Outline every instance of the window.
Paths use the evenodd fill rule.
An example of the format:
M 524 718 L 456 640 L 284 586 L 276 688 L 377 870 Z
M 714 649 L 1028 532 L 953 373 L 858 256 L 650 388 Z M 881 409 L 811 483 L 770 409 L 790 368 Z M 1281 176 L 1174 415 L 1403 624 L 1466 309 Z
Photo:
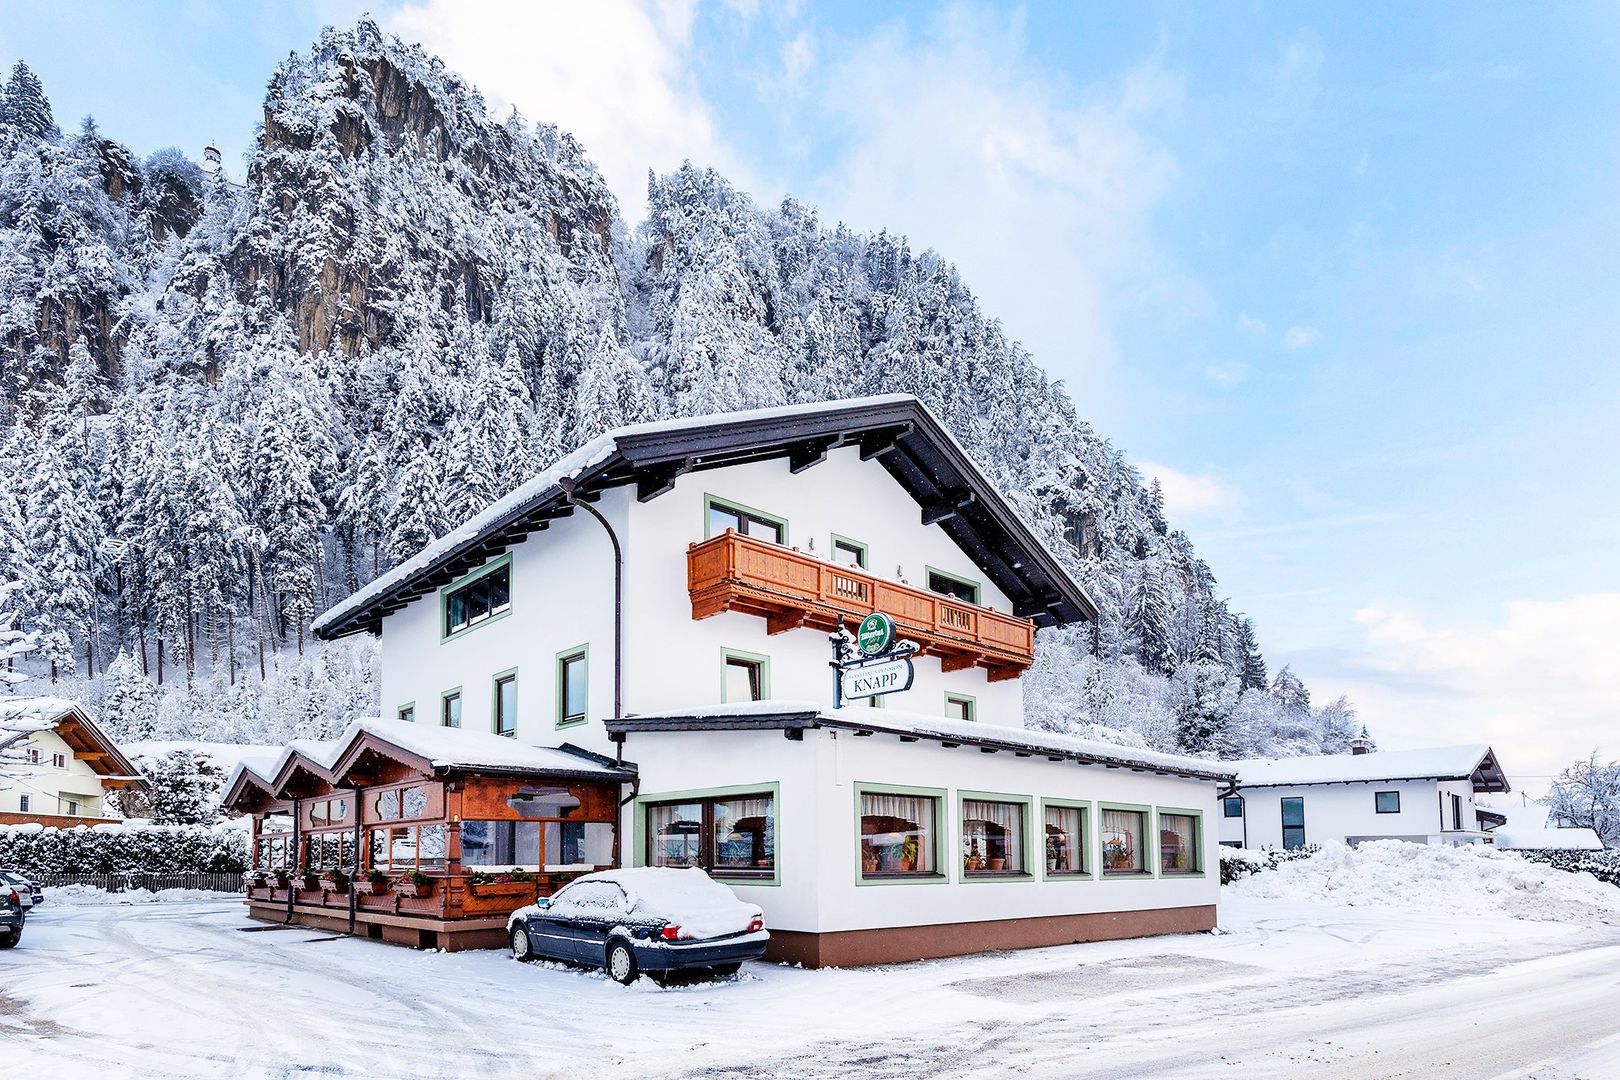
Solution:
M 475 867 L 501 866 L 538 871 L 541 867 L 540 840 L 542 823 L 537 821 L 465 820 L 461 825 L 462 862 L 464 866 Z
M 76 800 L 67 798 L 64 802 L 64 813 L 70 816 L 75 816 L 79 814 L 80 808 L 80 803 Z
M 973 697 L 965 695 L 947 694 L 945 698 L 945 714 L 947 718 L 966 721 L 976 721 L 976 702 Z
M 22 794 L 19 798 L 19 805 L 20 811 L 26 813 L 31 811 L 31 796 L 27 794 Z
M 1028 874 L 1023 857 L 1026 832 L 1026 805 L 1021 802 L 964 798 L 962 802 L 962 862 L 964 877 L 976 877 Z
M 448 587 L 443 595 L 443 637 L 447 639 L 510 612 L 510 558 L 504 558 L 491 567 L 479 570 L 460 583 Z
M 873 881 L 927 878 L 945 880 L 938 865 L 937 839 L 940 796 L 861 791 L 859 795 L 859 828 L 862 880 Z
M 400 721 L 407 722 L 415 722 L 415 715 L 414 702 L 400 707 L 397 712 L 397 716 Z
M 67 762 L 66 755 L 62 753 L 53 753 L 51 761 L 52 767 L 61 769 L 66 767 Z
M 1375 813 L 1384 814 L 1400 813 L 1400 791 L 1380 791 L 1375 793 Z
M 1058 805 L 1045 805 L 1044 810 L 1044 862 L 1046 875 L 1050 877 L 1086 875 L 1084 836 L 1086 832 L 1086 808 Z
M 769 695 L 769 669 L 768 658 L 752 654 L 727 651 L 724 655 L 724 671 L 722 693 L 722 702 L 744 702 L 765 700 Z
M 767 540 L 777 544 L 785 544 L 787 540 L 787 526 L 785 521 L 738 505 L 721 502 L 710 497 L 707 501 L 707 535 L 711 537 L 720 535 L 729 529 L 743 535 Z
M 444 693 L 441 702 L 441 726 L 449 728 L 459 728 L 461 724 L 461 694 L 460 689 Z
M 588 650 L 584 647 L 558 655 L 557 663 L 557 723 L 559 727 L 582 723 L 586 720 L 587 713 L 588 665 Z
M 1462 800 L 1459 794 L 1449 794 L 1450 803 L 1451 829 L 1458 832 L 1463 828 L 1462 821 Z
M 1242 797 L 1228 797 L 1223 800 L 1223 813 L 1226 818 L 1242 818 L 1244 814 L 1244 801 Z
M 388 873 L 399 874 L 414 870 L 443 872 L 447 869 L 446 848 L 446 826 L 442 824 L 415 826 L 400 826 L 371 830 L 370 855 L 370 866 Z
M 975 604 L 979 603 L 979 587 L 977 583 L 929 568 L 927 580 L 929 590 L 939 594 L 949 596 L 966 603 Z
M 1106 807 L 1102 808 L 1102 866 L 1104 875 L 1143 874 L 1149 872 L 1146 851 L 1146 810 Z
M 832 561 L 837 564 L 853 568 L 866 569 L 868 559 L 868 550 L 866 545 L 834 533 L 831 538 L 832 548 Z
M 1199 816 L 1195 814 L 1161 811 L 1158 816 L 1158 837 L 1160 870 L 1163 875 L 1194 874 L 1201 872 Z
M 492 729 L 495 734 L 515 738 L 517 695 L 517 677 L 515 671 L 498 675 L 494 679 L 492 698 Z
M 402 818 L 419 818 L 427 815 L 428 799 L 426 790 L 420 786 L 401 789 L 390 789 L 379 792 L 374 802 L 375 817 L 381 820 L 394 820 Z
M 764 791 L 743 794 L 706 796 L 645 804 L 646 865 L 669 867 L 700 867 L 720 877 L 774 877 L 776 829 L 774 792 Z
M 346 799 L 326 799 L 310 803 L 310 818 L 312 825 L 327 825 L 342 822 L 347 818 L 348 810 L 348 803 Z
M 28 752 L 28 763 L 37 765 L 42 763 L 42 752 L 37 748 L 30 748 Z
M 1284 850 L 1298 850 L 1305 847 L 1305 838 L 1303 798 L 1281 798 L 1282 833 Z

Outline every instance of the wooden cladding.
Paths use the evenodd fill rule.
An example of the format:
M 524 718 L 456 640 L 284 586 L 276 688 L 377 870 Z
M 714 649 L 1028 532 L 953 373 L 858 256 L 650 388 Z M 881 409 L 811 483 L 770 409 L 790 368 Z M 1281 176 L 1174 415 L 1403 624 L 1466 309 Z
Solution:
M 917 641 L 924 654 L 938 657 L 945 672 L 983 666 L 990 682 L 1019 677 L 1033 663 L 1034 622 L 896 582 L 880 579 L 860 569 L 828 563 L 799 551 L 730 531 L 688 548 L 689 588 L 695 620 L 732 609 L 765 617 L 771 635 L 804 626 L 830 631 L 841 614 L 851 627 L 867 614 L 878 610 L 894 618 L 903 637 Z

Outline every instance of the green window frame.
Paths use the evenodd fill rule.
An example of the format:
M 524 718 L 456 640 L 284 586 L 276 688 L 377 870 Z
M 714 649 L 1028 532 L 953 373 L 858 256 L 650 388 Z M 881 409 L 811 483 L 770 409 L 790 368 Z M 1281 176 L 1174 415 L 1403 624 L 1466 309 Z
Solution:
M 464 718 L 464 698 L 462 686 L 457 687 L 441 692 L 439 716 L 439 723 L 441 727 L 460 729 Z M 453 704 L 454 723 L 450 722 L 452 715 L 452 702 Z
M 639 867 L 649 865 L 647 859 L 649 836 L 647 827 L 648 811 L 651 807 L 673 803 L 710 803 L 743 796 L 768 794 L 772 800 L 773 828 L 773 865 L 769 873 L 729 873 L 723 868 L 705 870 L 712 879 L 730 884 L 757 886 L 780 886 L 783 860 L 780 785 L 776 780 L 760 783 L 654 793 L 637 795 L 633 805 L 632 824 L 632 866 Z
M 1098 870 L 1101 880 L 1142 880 L 1155 878 L 1158 854 L 1154 839 L 1155 821 L 1152 807 L 1144 804 L 1132 804 L 1116 802 L 1100 802 L 1097 806 L 1099 838 L 1099 863 Z M 1140 840 L 1142 850 L 1141 869 L 1109 870 L 1102 862 L 1106 852 L 1101 838 L 1102 832 L 1106 827 L 1105 819 L 1109 811 L 1138 814 L 1142 833 Z
M 580 726 L 588 720 L 589 680 L 589 645 L 587 643 L 557 653 L 555 663 L 556 689 L 556 728 Z M 575 662 L 582 665 L 581 686 L 579 708 L 576 712 L 569 709 L 568 690 L 568 680 L 571 667 Z
M 396 711 L 396 719 L 402 722 L 415 723 L 415 700 L 399 705 Z
M 834 532 L 831 532 L 829 554 L 833 563 L 840 565 L 849 565 L 839 558 L 840 549 L 855 553 L 857 557 L 855 565 L 858 569 L 865 570 L 869 568 L 869 549 L 867 544 Z
M 960 602 L 977 606 L 981 604 L 983 593 L 982 584 L 978 581 L 925 564 L 925 583 L 928 591 L 954 599 Z M 958 586 L 961 590 L 948 590 L 936 586 L 936 579 Z M 959 595 L 959 592 L 967 592 L 967 596 Z
M 442 644 L 465 637 L 469 633 L 509 616 L 512 610 L 511 591 L 511 553 L 508 552 L 478 568 L 442 588 L 439 593 L 439 627 Z M 458 596 L 470 598 L 475 586 L 485 578 L 498 573 L 504 573 L 506 582 L 505 603 L 497 605 L 474 621 L 462 623 L 451 629 L 452 600 Z
M 765 700 L 771 698 L 770 663 L 770 656 L 725 647 L 722 651 L 721 689 L 721 703 L 730 703 L 734 700 L 730 697 L 730 674 L 734 667 L 750 666 L 755 669 L 759 693 L 757 698 L 736 700 Z
M 1090 881 L 1096 878 L 1095 848 L 1093 822 L 1093 804 L 1088 800 L 1077 800 L 1058 798 L 1041 798 L 1040 803 L 1040 826 L 1042 839 L 1040 864 L 1042 879 L 1052 881 Z M 1053 839 L 1047 832 L 1047 808 L 1058 810 L 1073 810 L 1079 813 L 1079 851 L 1068 855 L 1069 862 L 1077 855 L 1080 865 L 1078 870 L 1053 870 L 1049 865 L 1056 857 L 1063 858 L 1065 853 L 1054 851 Z
M 960 718 L 970 722 L 977 722 L 977 709 L 976 698 L 970 695 L 946 691 L 944 695 L 945 705 L 945 718 L 954 718 L 950 710 L 954 702 L 963 706 L 963 716 Z
M 784 547 L 789 544 L 789 529 L 788 520 L 730 499 L 706 493 L 704 497 L 704 537 L 708 539 L 724 533 L 725 527 L 715 530 L 713 516 L 716 508 L 737 517 L 742 527 L 737 531 L 743 535 L 755 536 L 756 534 L 748 530 L 750 523 L 756 524 L 763 529 L 774 529 L 777 535 L 774 539 L 762 536 L 757 538 L 768 539 Z
M 1034 863 L 1034 799 L 1030 796 L 1005 793 L 958 790 L 956 826 L 963 847 L 959 854 L 959 878 L 962 883 L 1015 882 L 1035 880 Z M 966 805 L 969 801 L 993 803 L 1019 807 L 1022 821 L 1018 840 L 1022 869 L 997 871 L 984 868 L 968 870 L 969 854 L 967 828 Z M 987 854 L 980 852 L 982 858 L 988 858 Z
M 491 730 L 494 734 L 516 738 L 516 733 L 518 698 L 518 669 L 514 667 L 497 673 L 491 677 Z M 509 682 L 511 688 L 511 700 L 510 715 L 504 715 L 502 708 L 502 687 Z
M 1176 880 L 1201 878 L 1205 876 L 1205 861 L 1204 852 L 1205 836 L 1202 810 L 1173 807 L 1156 807 L 1154 815 L 1154 837 L 1155 859 L 1154 866 L 1159 877 Z M 1167 815 L 1191 818 L 1193 822 L 1193 841 L 1189 869 L 1166 870 L 1163 865 L 1165 852 L 1164 835 L 1161 825 L 1162 818 Z
M 947 816 L 947 789 L 858 782 L 853 785 L 854 871 L 857 886 L 881 886 L 949 883 L 952 879 L 948 869 L 947 849 L 950 826 Z M 865 795 L 882 796 L 887 795 L 930 799 L 933 804 L 933 835 L 931 849 L 935 870 L 928 872 L 889 873 L 877 872 L 870 874 L 864 869 L 863 852 L 862 802 Z

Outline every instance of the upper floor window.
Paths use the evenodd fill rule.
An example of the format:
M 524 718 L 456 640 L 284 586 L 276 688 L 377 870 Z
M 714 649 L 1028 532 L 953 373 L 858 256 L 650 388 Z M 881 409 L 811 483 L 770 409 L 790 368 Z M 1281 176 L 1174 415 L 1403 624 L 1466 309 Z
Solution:
M 51 763 L 54 768 L 66 768 L 67 762 L 66 755 L 62 753 L 53 753 Z
M 587 714 L 588 664 L 588 650 L 583 647 L 559 655 L 557 662 L 557 726 L 565 726 L 584 722 Z
M 1241 818 L 1244 814 L 1244 800 L 1240 797 L 1228 797 L 1223 800 L 1223 813 L 1226 818 Z
M 19 810 L 24 813 L 30 812 L 31 808 L 31 796 L 27 793 L 19 795 Z
M 976 718 L 975 711 L 976 702 L 971 696 L 963 695 L 947 694 L 945 700 L 945 714 L 947 718 L 973 722 Z
M 979 604 L 980 586 L 972 581 L 929 568 L 927 581 L 929 590 L 936 593 L 952 597 L 969 604 Z
M 28 760 L 30 764 L 40 764 L 42 761 L 42 752 L 37 748 L 30 748 L 28 752 Z
M 768 662 L 765 657 L 742 653 L 726 652 L 724 659 L 723 701 L 729 703 L 764 700 L 769 695 L 768 680 Z
M 495 734 L 504 736 L 515 737 L 517 693 L 517 675 L 513 672 L 497 676 L 494 681 L 492 699 L 493 714 L 492 721 L 492 729 Z
M 444 595 L 443 614 L 443 637 L 448 638 L 510 611 L 510 561 L 502 561 L 493 567 L 479 573 L 476 577 L 448 589 Z
M 1375 793 L 1375 809 L 1378 814 L 1400 813 L 1400 791 L 1380 791 Z
M 834 533 L 831 538 L 832 548 L 832 561 L 840 565 L 862 569 L 867 567 L 868 554 L 866 545 Z
M 399 707 L 397 712 L 397 716 L 400 721 L 407 722 L 415 722 L 415 714 L 414 703 Z
M 460 690 L 446 692 L 441 699 L 441 726 L 449 728 L 461 728 L 462 696 Z
M 777 544 L 785 544 L 787 540 L 787 525 L 786 521 L 746 507 L 709 498 L 707 502 L 707 532 L 710 537 L 723 534 L 728 528 L 739 534 L 767 540 Z

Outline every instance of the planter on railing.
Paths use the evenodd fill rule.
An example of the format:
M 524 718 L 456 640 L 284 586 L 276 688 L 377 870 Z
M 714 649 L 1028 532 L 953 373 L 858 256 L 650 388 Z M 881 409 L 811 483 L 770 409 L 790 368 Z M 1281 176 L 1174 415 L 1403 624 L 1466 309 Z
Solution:
M 394 882 L 393 889 L 396 895 L 406 898 L 423 898 L 431 896 L 437 880 L 419 873 L 400 878 Z

